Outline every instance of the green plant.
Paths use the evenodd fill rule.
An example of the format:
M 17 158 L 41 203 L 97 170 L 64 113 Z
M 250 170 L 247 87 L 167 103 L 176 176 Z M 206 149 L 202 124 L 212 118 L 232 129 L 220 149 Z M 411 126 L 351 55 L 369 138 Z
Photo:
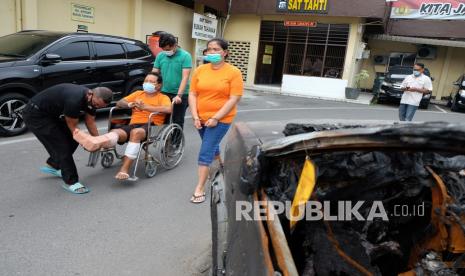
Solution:
M 361 82 L 369 78 L 369 74 L 367 70 L 361 70 L 360 73 L 356 74 L 355 77 L 355 84 L 357 89 L 360 89 L 360 86 Z

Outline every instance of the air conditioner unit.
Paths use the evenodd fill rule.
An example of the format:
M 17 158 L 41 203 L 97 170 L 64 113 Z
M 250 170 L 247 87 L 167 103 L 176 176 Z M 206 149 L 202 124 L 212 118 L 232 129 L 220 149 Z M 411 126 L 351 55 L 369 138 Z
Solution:
M 375 55 L 374 58 L 374 64 L 377 65 L 384 65 L 388 64 L 388 60 L 389 60 L 388 56 L 384 55 Z
M 420 46 L 419 48 L 418 46 L 417 57 L 419 59 L 435 59 L 437 54 L 437 49 L 436 47 L 428 46 Z

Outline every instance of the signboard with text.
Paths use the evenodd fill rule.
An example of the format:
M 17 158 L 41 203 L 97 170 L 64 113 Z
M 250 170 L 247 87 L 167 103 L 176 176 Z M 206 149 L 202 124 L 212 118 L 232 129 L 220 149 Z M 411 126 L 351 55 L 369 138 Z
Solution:
M 215 38 L 217 32 L 218 20 L 208 17 L 195 13 L 194 14 L 193 23 L 192 34 L 192 38 L 197 39 L 205 40 L 209 40 Z
M 328 13 L 328 0 L 277 0 L 277 11 L 287 13 L 304 13 L 319 14 L 323 14 Z
M 71 3 L 71 19 L 75 21 L 85 22 L 90 23 L 94 23 L 95 15 L 95 9 L 92 7 L 79 4 Z
M 391 18 L 398 19 L 418 19 L 453 20 L 465 20 L 465 0 L 399 0 L 392 3 Z
M 317 22 L 307 21 L 284 21 L 284 26 L 289 27 L 315 27 L 317 26 Z

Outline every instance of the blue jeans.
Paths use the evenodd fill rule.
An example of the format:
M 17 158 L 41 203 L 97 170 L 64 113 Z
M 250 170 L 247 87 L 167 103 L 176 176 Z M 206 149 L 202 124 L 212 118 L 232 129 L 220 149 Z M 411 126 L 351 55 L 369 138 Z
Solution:
M 231 124 L 227 124 L 218 122 L 217 126 L 212 128 L 208 128 L 204 126 L 202 129 L 198 130 L 202 140 L 201 148 L 199 153 L 198 164 L 204 166 L 209 166 L 213 161 L 216 156 L 220 155 L 220 150 L 219 146 L 221 141 L 226 134 Z
M 418 108 L 418 106 L 411 105 L 407 104 L 400 104 L 399 109 L 399 120 L 402 121 L 412 121 L 413 118 L 415 113 Z

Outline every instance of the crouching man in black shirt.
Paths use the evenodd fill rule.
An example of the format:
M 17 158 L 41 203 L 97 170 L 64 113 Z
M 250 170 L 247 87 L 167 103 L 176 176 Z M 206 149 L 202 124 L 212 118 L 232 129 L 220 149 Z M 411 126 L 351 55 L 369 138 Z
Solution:
M 112 91 L 104 87 L 98 87 L 93 89 L 89 89 L 84 86 L 69 84 L 58 84 L 42 91 L 31 99 L 23 111 L 23 118 L 28 128 L 38 139 L 45 147 L 50 157 L 46 161 L 47 166 L 40 168 L 42 172 L 54 175 L 62 178 L 64 182 L 63 186 L 67 191 L 78 194 L 86 193 L 90 190 L 80 183 L 73 156 L 78 144 L 73 138 L 73 134 L 77 127 L 79 121 L 79 117 L 82 111 L 85 113 L 85 124 L 90 134 L 94 136 L 99 136 L 95 121 L 95 117 L 96 109 L 105 107 L 111 102 L 112 96 Z

